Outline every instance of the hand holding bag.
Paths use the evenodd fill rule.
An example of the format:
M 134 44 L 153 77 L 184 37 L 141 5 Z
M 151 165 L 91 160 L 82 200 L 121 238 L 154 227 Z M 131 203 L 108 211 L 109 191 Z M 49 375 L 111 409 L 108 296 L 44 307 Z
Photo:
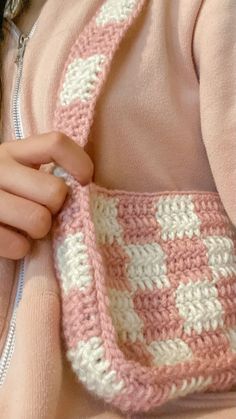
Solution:
M 90 391 L 124 411 L 140 412 L 149 410 L 174 398 L 201 391 L 223 391 L 232 387 L 236 382 L 236 234 L 217 193 L 192 191 L 187 192 L 137 193 L 106 189 L 94 184 L 82 188 L 70 175 L 63 174 L 70 188 L 70 194 L 57 220 L 53 234 L 55 266 L 62 293 L 63 319 L 63 331 L 69 360 L 78 377 Z M 86 27 L 72 47 L 62 78 L 55 118 L 55 128 L 70 136 L 81 146 L 85 147 L 92 122 L 96 103 L 111 66 L 112 59 L 128 29 L 142 11 L 146 0 L 106 0 Z

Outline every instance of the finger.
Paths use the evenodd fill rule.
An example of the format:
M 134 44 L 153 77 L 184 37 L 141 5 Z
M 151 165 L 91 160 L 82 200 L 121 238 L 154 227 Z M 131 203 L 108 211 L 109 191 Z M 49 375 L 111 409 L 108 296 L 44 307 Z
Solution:
M 10 259 L 17 260 L 22 258 L 29 252 L 30 248 L 30 242 L 26 238 L 15 231 L 4 226 L 0 225 L 0 256 L 4 258 L 8 258 Z
M 59 166 L 60 166 L 68 172 L 74 177 L 83 185 L 89 183 L 91 180 L 93 172 L 93 165 L 91 160 L 86 152 L 71 139 L 61 133 L 53 132 L 51 133 L 39 135 L 16 142 L 12 142 L 4 143 L 1 147 L 5 148 L 15 160 L 25 165 L 39 165 L 54 162 Z
M 44 205 L 54 214 L 59 211 L 67 195 L 68 188 L 64 181 L 50 174 L 45 173 L 23 165 L 13 160 L 12 159 L 11 164 L 7 162 L 0 165 L 0 188 L 10 193 L 24 198 L 31 201 Z M 10 175 L 14 173 L 14 176 Z
M 27 233 L 31 238 L 35 239 L 39 239 L 45 236 L 49 231 L 51 227 L 51 221 L 52 223 L 51 215 L 48 209 L 34 202 L 25 199 L 21 197 L 16 196 L 2 190 L 0 190 L 0 223 L 6 225 L 16 228 L 17 230 L 21 230 Z

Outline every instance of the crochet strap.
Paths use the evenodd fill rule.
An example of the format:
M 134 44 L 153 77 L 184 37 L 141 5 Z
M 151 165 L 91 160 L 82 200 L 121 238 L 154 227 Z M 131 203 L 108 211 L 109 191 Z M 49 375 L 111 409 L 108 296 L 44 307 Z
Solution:
M 71 49 L 63 74 L 60 86 L 54 122 L 54 128 L 64 133 L 75 140 L 78 144 L 84 147 L 87 142 L 90 129 L 92 124 L 95 107 L 99 95 L 108 75 L 112 60 L 123 38 L 127 31 L 141 11 L 145 3 L 145 0 L 106 0 L 98 10 L 96 14 L 86 26 Z

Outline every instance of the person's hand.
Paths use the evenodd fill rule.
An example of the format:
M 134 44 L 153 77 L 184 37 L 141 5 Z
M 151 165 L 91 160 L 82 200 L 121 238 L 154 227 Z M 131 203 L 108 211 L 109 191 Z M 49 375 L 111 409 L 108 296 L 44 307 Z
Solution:
M 52 216 L 60 210 L 66 197 L 68 189 L 64 181 L 56 176 L 38 170 L 40 165 L 54 162 L 73 176 L 81 185 L 85 185 L 91 181 L 93 172 L 93 165 L 91 160 L 84 150 L 63 134 L 52 131 L 52 133 L 35 136 L 19 141 L 6 142 L 0 145 L 0 256 L 5 258 L 20 259 L 28 253 L 31 239 L 42 239 L 50 230 L 52 222 Z

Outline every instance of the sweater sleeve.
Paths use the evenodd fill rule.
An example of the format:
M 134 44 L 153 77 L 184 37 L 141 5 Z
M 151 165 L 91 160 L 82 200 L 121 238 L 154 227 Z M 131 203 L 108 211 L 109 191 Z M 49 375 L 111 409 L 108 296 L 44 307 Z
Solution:
M 200 111 L 202 138 L 205 146 L 214 179 L 223 204 L 232 222 L 236 227 L 236 0 L 204 0 L 202 4 L 196 24 L 193 45 L 193 52 L 200 85 Z

